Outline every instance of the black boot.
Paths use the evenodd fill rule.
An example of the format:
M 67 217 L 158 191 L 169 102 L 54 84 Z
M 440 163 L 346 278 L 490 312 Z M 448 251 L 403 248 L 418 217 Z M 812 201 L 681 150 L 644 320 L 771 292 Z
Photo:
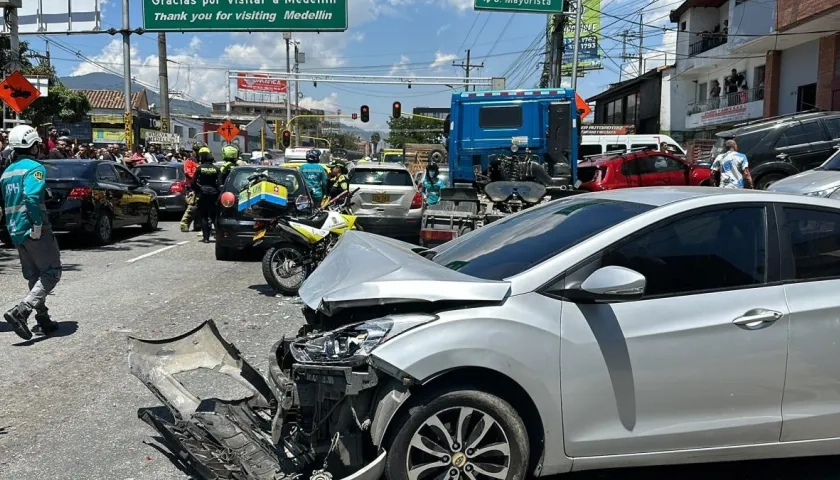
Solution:
M 59 328 L 58 323 L 52 320 L 46 310 L 45 311 L 36 313 L 35 318 L 37 325 L 32 328 L 32 333 L 38 336 L 46 336 L 55 333 Z
M 17 335 L 25 340 L 28 340 L 32 338 L 32 332 L 29 330 L 27 322 L 32 310 L 31 306 L 24 302 L 21 302 L 20 304 L 6 312 L 4 315 L 5 320 L 10 324 Z

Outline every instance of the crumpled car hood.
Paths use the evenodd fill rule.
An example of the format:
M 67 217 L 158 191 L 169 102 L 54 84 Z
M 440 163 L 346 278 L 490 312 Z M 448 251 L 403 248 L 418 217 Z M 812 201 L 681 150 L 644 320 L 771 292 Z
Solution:
M 408 302 L 475 301 L 491 302 L 504 300 L 511 290 L 509 282 L 478 279 L 441 266 L 415 253 L 417 247 L 392 239 L 364 232 L 351 231 L 344 234 L 334 249 L 305 282 L 299 292 L 300 297 L 307 306 L 330 315 L 347 308 Z

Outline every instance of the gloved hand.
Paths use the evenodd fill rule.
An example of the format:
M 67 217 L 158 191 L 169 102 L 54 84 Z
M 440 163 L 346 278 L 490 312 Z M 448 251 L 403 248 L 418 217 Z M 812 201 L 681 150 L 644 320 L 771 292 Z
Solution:
M 41 237 L 42 231 L 42 225 L 33 225 L 29 235 L 33 240 L 37 240 Z

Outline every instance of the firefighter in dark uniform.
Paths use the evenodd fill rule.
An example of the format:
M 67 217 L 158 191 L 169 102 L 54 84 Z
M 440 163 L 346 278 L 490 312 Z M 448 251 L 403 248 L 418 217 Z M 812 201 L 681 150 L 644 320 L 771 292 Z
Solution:
M 186 196 L 186 208 L 180 223 L 180 230 L 183 232 L 189 232 L 191 223 L 193 226 L 193 231 L 199 231 L 200 229 L 197 221 L 195 221 L 195 214 L 197 207 L 197 195 L 191 191 Z M 186 179 L 191 185 L 198 167 L 198 153 L 205 145 L 200 142 L 196 142 L 193 146 L 193 152 L 191 156 L 184 161 L 184 170 Z
M 219 182 L 221 175 L 220 168 L 214 165 L 214 160 L 209 148 L 205 147 L 200 149 L 198 156 L 200 162 L 192 182 L 192 189 L 198 199 L 197 210 L 202 222 L 203 243 L 209 243 L 212 229 L 212 224 L 215 218 L 216 208 L 216 204 L 220 193 Z
M 349 191 L 349 182 L 346 175 L 348 171 L 346 166 L 343 162 L 335 160 L 329 165 L 330 169 L 330 173 L 328 183 L 328 192 L 329 198 L 334 198 L 344 192 Z

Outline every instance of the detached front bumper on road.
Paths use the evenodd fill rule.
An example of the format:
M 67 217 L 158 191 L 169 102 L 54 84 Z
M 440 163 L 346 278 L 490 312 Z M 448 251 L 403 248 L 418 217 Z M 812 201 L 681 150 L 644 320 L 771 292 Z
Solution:
M 367 364 L 365 357 L 346 355 L 348 348 L 359 348 L 358 338 L 350 334 L 326 348 L 316 345 L 323 363 L 319 361 L 307 338 L 280 341 L 272 348 L 268 377 L 264 378 L 244 360 L 236 348 L 224 340 L 212 320 L 181 336 L 164 340 L 145 340 L 129 338 L 131 372 L 147 386 L 168 408 L 140 408 L 138 416 L 160 433 L 174 460 L 204 479 L 243 479 L 274 480 L 290 478 L 376 480 L 384 473 L 386 453 L 378 448 L 390 417 L 408 396 L 405 386 Z M 214 398 L 202 399 L 190 392 L 175 376 L 196 369 L 208 369 L 234 379 L 250 392 L 245 398 L 229 401 Z M 322 338 L 314 334 L 310 339 Z

